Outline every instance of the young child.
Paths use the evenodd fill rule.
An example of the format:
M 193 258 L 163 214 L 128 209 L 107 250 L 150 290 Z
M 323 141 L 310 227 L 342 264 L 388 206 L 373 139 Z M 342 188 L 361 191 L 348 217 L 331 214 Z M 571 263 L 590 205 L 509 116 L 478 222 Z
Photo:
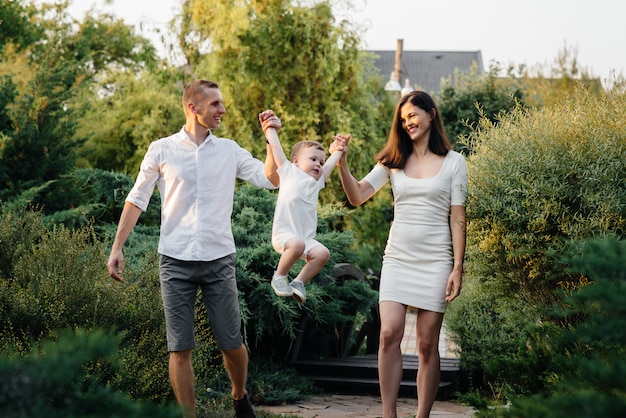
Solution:
M 322 145 L 314 141 L 302 141 L 295 144 L 291 153 L 291 160 L 288 160 L 280 143 L 277 132 L 274 128 L 266 128 L 265 132 L 266 140 L 269 144 L 280 178 L 280 185 L 273 222 L 272 235 L 272 245 L 281 256 L 270 284 L 277 295 L 283 297 L 293 296 L 300 305 L 306 301 L 305 284 L 309 281 L 323 268 L 330 258 L 330 251 L 315 239 L 317 227 L 317 208 L 319 192 L 325 185 L 342 154 L 341 150 L 335 151 L 325 163 L 326 152 Z M 288 280 L 289 271 L 300 257 L 307 262 L 296 278 L 290 284 Z M 268 115 L 264 112 L 258 115 L 262 125 Z

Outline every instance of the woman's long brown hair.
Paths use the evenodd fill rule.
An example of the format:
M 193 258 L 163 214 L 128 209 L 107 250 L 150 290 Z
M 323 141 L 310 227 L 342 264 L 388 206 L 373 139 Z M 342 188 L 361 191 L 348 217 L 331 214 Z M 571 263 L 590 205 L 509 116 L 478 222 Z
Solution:
M 387 142 L 383 148 L 375 157 L 377 161 L 389 168 L 404 168 L 409 155 L 413 152 L 413 142 L 408 133 L 403 127 L 400 114 L 402 106 L 409 102 L 429 113 L 432 117 L 430 135 L 428 145 L 429 150 L 435 154 L 445 156 L 453 147 L 446 135 L 439 110 L 434 100 L 428 93 L 421 91 L 414 91 L 403 96 L 396 106 L 389 136 Z

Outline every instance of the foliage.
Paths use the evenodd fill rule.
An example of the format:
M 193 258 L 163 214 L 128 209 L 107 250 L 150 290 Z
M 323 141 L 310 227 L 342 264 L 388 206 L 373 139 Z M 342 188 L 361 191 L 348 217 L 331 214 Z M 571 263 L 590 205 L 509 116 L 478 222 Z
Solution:
M 154 49 L 143 39 L 134 35 L 129 27 L 107 15 L 88 16 L 81 22 L 72 21 L 65 10 L 67 3 L 44 5 L 36 9 L 28 8 L 30 25 L 20 27 L 25 33 L 18 39 L 31 42 L 17 46 L 10 41 L 3 44 L 3 58 L 0 62 L 0 200 L 9 201 L 27 190 L 58 179 L 75 168 L 78 147 L 86 138 L 74 135 L 82 109 L 76 101 L 97 77 L 113 67 L 129 70 L 151 65 L 154 60 Z M 35 203 L 49 213 L 66 209 L 66 194 L 52 187 L 38 195 Z
M 516 66 L 511 65 L 505 70 L 507 79 L 517 80 L 523 93 L 525 103 L 529 107 L 541 108 L 558 104 L 562 101 L 567 99 L 579 90 L 583 89 L 596 96 L 602 95 L 603 89 L 601 80 L 593 77 L 588 69 L 580 68 L 577 57 L 578 49 L 564 44 L 563 48 L 558 53 L 551 64 L 538 64 L 532 67 L 525 65 Z M 604 80 L 609 84 L 613 84 L 614 89 L 624 85 L 623 75 L 612 80 Z M 504 69 L 495 63 L 490 70 L 500 77 Z
M 466 278 L 461 297 L 449 306 L 445 319 L 446 328 L 452 339 L 458 347 L 463 372 L 460 383 L 460 392 L 469 393 L 469 397 L 464 396 L 464 400 L 479 408 L 485 396 L 497 402 L 506 399 L 516 393 L 524 393 L 527 387 L 525 379 L 530 375 L 524 365 L 517 364 L 513 365 L 512 359 L 525 335 L 524 329 L 536 319 L 536 310 L 518 298 L 502 298 L 485 285 L 480 285 L 475 281 Z M 473 391 L 478 391 L 479 395 L 475 400 L 472 396 Z
M 287 403 L 291 403 L 304 400 L 309 395 L 315 392 L 312 382 L 302 378 L 292 369 L 286 368 L 283 364 L 270 361 L 268 362 L 255 362 L 249 373 L 247 386 L 251 389 L 251 393 L 254 393 L 253 402 L 268 405 L 277 405 Z
M 294 369 L 286 367 L 284 362 L 267 359 L 260 361 L 253 359 L 248 370 L 247 383 L 246 385 L 252 404 L 277 405 L 298 402 L 317 392 L 312 382 L 298 375 Z M 209 378 L 203 380 L 208 386 L 198 394 L 198 406 L 217 410 L 222 404 L 226 403 L 226 408 L 232 415 L 230 403 L 231 397 L 230 381 L 223 367 L 219 367 Z
M 7 119 L 0 135 L 0 199 L 5 200 L 18 194 L 22 191 L 58 177 L 68 172 L 73 165 L 75 157 L 73 151 L 75 144 L 67 135 L 73 133 L 74 123 L 71 113 L 66 110 L 65 105 L 71 96 L 71 87 L 78 76 L 79 68 L 68 66 L 60 60 L 56 48 L 50 47 L 39 55 L 39 65 L 33 67 L 32 79 L 28 81 L 22 91 L 12 80 L 12 76 L 1 70 L 3 98 L 7 98 L 2 105 Z
M 50 181 L 26 190 L 4 205 L 5 208 L 14 208 L 37 207 L 36 202 L 40 201 L 46 194 L 54 193 L 63 195 L 68 209 L 55 211 L 44 217 L 47 224 L 61 224 L 69 228 L 78 228 L 93 224 L 96 231 L 100 234 L 102 228 L 106 229 L 106 225 L 119 220 L 124 201 L 134 182 L 133 178 L 123 173 L 90 168 L 78 168 L 57 180 Z M 155 192 L 151 199 L 152 203 L 140 219 L 140 225 L 160 225 L 160 195 Z
M 70 34 L 70 38 L 65 45 L 64 58 L 73 57 L 83 69 L 88 71 L 88 74 L 94 76 L 105 73 L 111 68 L 121 68 L 130 71 L 136 71 L 143 68 L 151 68 L 156 62 L 156 51 L 147 39 L 134 34 L 132 26 L 126 25 L 122 19 L 106 14 L 93 15 L 87 14 L 82 22 L 78 22 L 78 31 Z M 62 11 L 60 18 L 64 17 L 66 11 Z
M 457 151 L 471 152 L 470 135 L 479 125 L 480 120 L 484 118 L 497 125 L 499 114 L 511 111 L 518 105 L 523 106 L 523 100 L 519 83 L 511 78 L 500 78 L 496 76 L 498 69 L 493 67 L 485 76 L 478 75 L 475 65 L 469 73 L 455 73 L 454 80 L 448 79 L 443 85 L 439 100 L 439 107 L 447 135 Z
M 54 335 L 61 330 L 83 328 L 89 331 L 100 328 L 123 335 L 120 351 L 120 362 L 125 366 L 123 372 L 110 377 L 114 387 L 138 399 L 167 399 L 170 394 L 166 373 L 166 351 L 162 341 L 164 328 L 156 277 L 150 273 L 154 268 L 150 255 L 155 253 L 154 249 L 141 261 L 126 264 L 127 281 L 122 284 L 113 283 L 106 275 L 104 268 L 106 257 L 104 245 L 97 240 L 93 228 L 87 227 L 71 230 L 62 226 L 48 227 L 41 213 L 13 208 L 3 208 L 0 218 L 0 310 L 3 320 L 0 326 L 0 348 L 4 353 L 9 349 L 25 354 L 31 348 L 32 344 Z M 154 353 L 151 357 L 144 353 Z
M 179 76 L 176 70 L 160 70 L 142 71 L 138 73 L 123 71 L 111 71 L 105 76 L 100 78 L 90 91 L 79 98 L 80 105 L 84 112 L 78 124 L 76 136 L 88 138 L 80 150 L 79 165 L 87 165 L 101 169 L 119 171 L 134 175 L 138 172 L 140 164 L 149 145 L 153 141 L 177 132 L 184 124 L 184 117 L 181 104 L 182 88 L 177 82 Z
M 519 109 L 501 121 L 498 129 L 485 122 L 485 134 L 479 137 L 475 155 L 469 163 L 471 183 L 468 204 L 470 223 L 469 240 L 477 245 L 473 254 L 478 257 L 475 263 L 482 265 L 477 277 L 497 284 L 504 294 L 515 294 L 533 305 L 551 301 L 554 289 L 579 286 L 581 278 L 563 270 L 555 258 L 566 240 L 583 239 L 605 233 L 625 234 L 626 214 L 623 200 L 626 190 L 626 124 L 624 117 L 626 95 L 608 95 L 599 99 L 581 90 L 577 96 L 559 105 L 539 111 L 527 112 Z
M 528 327 L 540 323 L 556 321 L 553 311 L 545 308 L 555 305 L 562 306 L 566 303 L 558 291 L 573 291 L 587 285 L 589 279 L 580 273 L 567 270 L 561 258 L 571 240 L 585 240 L 608 234 L 623 236 L 625 231 L 626 161 L 626 95 L 609 94 L 599 97 L 582 90 L 565 102 L 539 110 L 516 109 L 509 115 L 503 116 L 496 127 L 484 119 L 476 136 L 476 147 L 468 165 L 470 182 L 468 201 L 468 238 L 465 295 L 449 307 L 448 326 L 461 349 L 464 369 L 476 379 L 471 383 L 478 389 L 506 399 L 516 393 L 535 393 L 544 387 L 544 371 L 549 358 L 538 356 L 537 362 L 529 363 L 518 356 L 520 348 L 525 346 Z
M 71 200 L 71 209 L 54 213 L 46 217 L 47 221 L 73 227 L 83 226 L 90 222 L 95 222 L 97 226 L 118 221 L 126 198 L 134 183 L 134 179 L 123 173 L 90 168 L 78 168 L 59 180 L 59 188 L 72 191 Z M 159 193 L 154 193 L 151 199 L 151 204 L 141 218 L 141 225 L 160 225 L 160 197 Z M 81 215 L 76 217 L 76 212 Z
M 61 331 L 55 340 L 47 340 L 36 346 L 26 356 L 0 356 L 0 408 L 4 416 L 19 417 L 41 416 L 50 417 L 161 417 L 176 417 L 181 415 L 177 407 L 143 402 L 133 401 L 123 394 L 116 392 L 102 380 L 103 376 L 94 371 L 119 367 L 115 360 L 119 341 L 118 337 L 99 330 L 79 330 L 75 332 Z
M 482 416 L 527 417 L 587 417 L 591 416 L 620 417 L 626 413 L 626 312 L 622 299 L 626 288 L 626 279 L 623 264 L 626 254 L 626 242 L 612 235 L 603 238 L 575 242 L 570 245 L 562 260 L 571 272 L 590 277 L 591 283 L 573 292 L 562 292 L 564 303 L 549 307 L 556 320 L 538 324 L 530 328 L 527 342 L 518 355 L 519 361 L 533 366 L 541 364 L 543 371 L 537 378 L 544 381 L 546 388 L 534 396 L 514 398 L 510 409 Z
M 0 50 L 6 44 L 10 42 L 14 44 L 18 49 L 31 44 L 40 36 L 37 29 L 33 24 L 31 19 L 36 12 L 35 7 L 29 4 L 23 4 L 23 2 L 12 0 L 0 3 Z
M 258 113 L 267 108 L 273 109 L 282 120 L 281 141 L 287 154 L 296 142 L 302 140 L 316 140 L 328 146 L 337 132 L 351 132 L 354 137 L 351 164 L 356 167 L 371 166 L 374 155 L 382 145 L 391 116 L 390 104 L 373 65 L 373 59 L 364 57 L 359 50 L 359 38 L 348 22 L 335 22 L 328 1 L 316 2 L 308 7 L 289 0 L 266 0 L 251 2 L 233 2 L 224 0 L 208 3 L 196 0 L 189 0 L 184 3 L 184 13 L 191 18 L 180 38 L 201 40 L 210 44 L 210 54 L 188 54 L 188 61 L 195 73 L 218 82 L 227 103 L 228 112 L 218 134 L 236 140 L 255 155 L 264 155 L 265 147 L 258 119 Z M 343 195 L 338 182 L 329 182 L 320 195 L 324 203 L 336 200 L 336 195 Z M 187 45 L 197 51 L 202 51 L 201 45 Z

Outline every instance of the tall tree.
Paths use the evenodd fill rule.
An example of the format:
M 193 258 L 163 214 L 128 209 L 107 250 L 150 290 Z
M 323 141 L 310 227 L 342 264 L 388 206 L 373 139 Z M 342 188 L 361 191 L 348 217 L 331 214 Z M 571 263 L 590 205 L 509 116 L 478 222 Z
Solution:
M 384 143 L 391 117 L 391 107 L 371 60 L 363 56 L 359 47 L 359 36 L 349 22 L 335 22 L 329 1 L 316 2 L 310 6 L 295 5 L 289 0 L 234 1 L 222 0 L 212 2 L 210 6 L 199 0 L 186 0 L 183 8 L 185 15 L 191 17 L 184 28 L 191 32 L 181 33 L 180 38 L 186 40 L 187 57 L 193 74 L 212 79 L 218 82 L 226 100 L 228 112 L 218 134 L 233 138 L 257 155 L 266 153 L 257 114 L 267 108 L 272 108 L 282 120 L 281 141 L 287 152 L 295 142 L 306 139 L 319 141 L 328 146 L 336 132 L 349 132 L 353 134 L 351 165 L 365 169 L 373 165 L 373 156 Z M 343 195 L 338 182 L 328 185 L 321 199 L 326 202 Z M 190 51 L 203 52 L 206 48 L 210 52 L 196 54 Z M 190 43 L 194 39 L 202 42 Z
M 95 96 L 90 91 L 78 100 L 84 110 L 77 129 L 77 137 L 83 137 L 87 139 L 80 151 L 79 165 L 95 167 L 100 169 L 120 171 L 134 176 L 151 141 L 170 135 L 180 129 L 184 123 L 184 117 L 181 106 L 181 88 L 176 81 L 176 69 L 161 70 L 143 71 L 138 73 L 123 71 L 111 71 L 97 83 L 102 94 Z
M 55 182 L 74 168 L 76 159 L 76 148 L 84 139 L 75 136 L 77 121 L 83 109 L 76 105 L 76 98 L 90 87 L 95 78 L 111 67 L 135 70 L 143 66 L 150 66 L 154 61 L 154 49 L 145 39 L 135 36 L 128 26 L 108 15 L 94 16 L 89 15 L 81 22 L 74 21 L 67 15 L 67 1 L 53 5 L 45 4 L 34 12 L 18 40 L 29 40 L 30 44 L 18 45 L 10 40 L 3 45 L 3 59 L 0 63 L 0 159 L 0 200 L 11 199 L 28 189 Z M 32 203 L 47 205 L 46 210 L 58 209 L 57 205 L 67 205 L 66 197 L 57 188 L 53 194 L 44 188 L 40 197 L 32 199 Z
M 0 145 L 0 163 L 3 167 L 0 180 L 0 199 L 6 199 L 14 196 L 26 189 L 57 178 L 73 166 L 73 148 L 75 143 L 68 138 L 73 132 L 74 122 L 66 104 L 71 97 L 72 86 L 79 75 L 79 67 L 67 65 L 66 61 L 58 59 L 60 51 L 59 44 L 51 38 L 44 48 L 33 49 L 28 63 L 32 65 L 29 79 L 20 87 L 12 82 L 10 74 L 4 74 L 3 89 L 13 101 L 5 104 L 4 111 L 11 123 L 5 124 Z
M 31 20 L 37 11 L 35 7 L 29 4 L 25 5 L 22 1 L 8 0 L 0 3 L 0 50 L 6 44 L 10 42 L 14 44 L 19 48 L 32 44 L 39 35 L 37 26 L 33 24 Z

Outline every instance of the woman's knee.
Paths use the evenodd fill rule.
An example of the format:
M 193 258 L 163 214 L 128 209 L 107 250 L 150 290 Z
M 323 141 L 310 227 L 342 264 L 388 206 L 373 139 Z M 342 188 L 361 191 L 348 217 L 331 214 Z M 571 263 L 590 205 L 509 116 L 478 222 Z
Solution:
M 418 356 L 423 363 L 427 363 L 430 359 L 437 356 L 438 352 L 438 338 L 418 338 L 417 345 Z
M 395 346 L 400 344 L 403 336 L 403 330 L 395 326 L 381 324 L 380 335 L 380 347 L 384 349 Z

